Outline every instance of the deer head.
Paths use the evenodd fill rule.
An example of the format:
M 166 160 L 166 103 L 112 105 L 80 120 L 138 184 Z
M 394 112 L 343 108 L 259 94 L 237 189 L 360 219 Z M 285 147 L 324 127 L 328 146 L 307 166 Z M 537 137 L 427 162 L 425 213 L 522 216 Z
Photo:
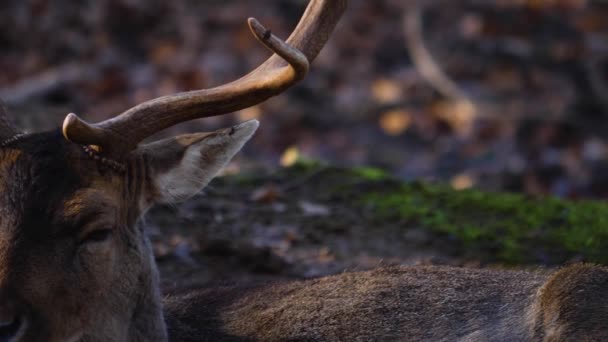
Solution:
M 162 341 L 167 339 L 158 286 L 158 277 L 152 252 L 144 231 L 137 223 L 140 216 L 154 203 L 182 201 L 198 193 L 241 148 L 257 129 L 258 121 L 250 121 L 217 132 L 183 135 L 145 145 L 139 143 L 158 131 L 184 121 L 227 113 L 254 105 L 282 92 L 307 75 L 309 66 L 327 40 L 346 5 L 346 0 L 312 0 L 295 30 L 286 42 L 276 37 L 254 19 L 249 19 L 249 25 L 256 38 L 275 54 L 255 70 L 237 81 L 211 89 L 192 91 L 155 99 L 141 104 L 109 120 L 94 124 L 87 123 L 73 114 L 68 115 L 60 131 L 21 135 L 8 121 L 4 112 L 0 113 L 0 341 Z

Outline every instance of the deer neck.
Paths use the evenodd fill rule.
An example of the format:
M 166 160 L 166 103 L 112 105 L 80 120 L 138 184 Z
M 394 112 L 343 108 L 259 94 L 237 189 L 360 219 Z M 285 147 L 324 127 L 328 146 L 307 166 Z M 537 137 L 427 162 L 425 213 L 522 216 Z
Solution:
M 133 284 L 119 284 L 108 300 L 109 305 L 104 309 L 100 309 L 96 322 L 97 326 L 93 327 L 78 340 L 84 342 L 111 341 L 164 342 L 168 340 L 161 299 L 159 275 L 148 238 L 146 236 L 143 246 L 144 253 L 133 253 L 135 258 L 139 258 L 142 266 L 137 277 L 124 274 L 124 282 L 134 281 L 138 283 L 134 287 Z M 112 303 L 124 303 L 129 301 L 128 308 L 118 311 Z M 125 289 L 120 288 L 123 285 Z
M 129 329 L 129 341 L 168 341 L 167 330 L 164 318 L 161 300 L 159 273 L 148 236 L 143 235 L 145 252 L 142 257 L 146 269 L 139 276 L 139 280 L 138 292 L 136 296 L 136 304 L 131 321 L 131 325 Z

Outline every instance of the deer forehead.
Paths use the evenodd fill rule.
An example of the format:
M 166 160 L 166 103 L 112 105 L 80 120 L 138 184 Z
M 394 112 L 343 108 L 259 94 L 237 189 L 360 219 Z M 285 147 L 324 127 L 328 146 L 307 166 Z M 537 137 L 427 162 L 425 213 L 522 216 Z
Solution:
M 83 169 L 82 161 L 72 160 L 64 150 L 51 148 L 43 152 L 14 149 L 0 152 L 0 234 L 6 236 L 18 230 L 21 235 L 43 237 L 47 234 L 57 233 L 67 223 L 74 223 L 86 216 L 98 216 L 115 214 L 115 209 L 119 204 L 119 187 L 113 177 L 98 177 L 93 173 Z M 46 158 L 38 158 L 39 154 L 44 154 Z

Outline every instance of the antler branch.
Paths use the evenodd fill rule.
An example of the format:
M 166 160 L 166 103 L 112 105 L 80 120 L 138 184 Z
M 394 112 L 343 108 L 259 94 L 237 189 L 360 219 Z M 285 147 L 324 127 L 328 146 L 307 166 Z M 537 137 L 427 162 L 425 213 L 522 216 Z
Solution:
M 346 7 L 347 0 L 311 0 L 301 20 L 289 39 L 285 42 L 275 36 L 255 19 L 249 18 L 249 26 L 255 37 L 274 54 L 260 66 L 247 75 L 233 82 L 214 88 L 180 93 L 151 100 L 134 107 L 116 117 L 97 124 L 87 123 L 73 114 L 69 114 L 64 121 L 63 132 L 67 140 L 85 145 L 95 145 L 104 153 L 120 156 L 126 154 L 136 148 L 141 141 L 159 131 L 184 121 L 229 113 L 258 104 L 273 96 L 278 95 L 305 77 L 309 69 L 309 64 L 318 54 L 326 42 Z

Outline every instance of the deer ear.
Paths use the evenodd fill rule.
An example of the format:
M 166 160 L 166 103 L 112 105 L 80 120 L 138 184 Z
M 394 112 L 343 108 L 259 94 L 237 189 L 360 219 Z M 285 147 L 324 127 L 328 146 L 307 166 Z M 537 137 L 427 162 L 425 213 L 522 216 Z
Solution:
M 142 146 L 136 152 L 144 157 L 148 172 L 148 183 L 143 197 L 144 207 L 156 203 L 173 203 L 186 200 L 200 192 L 234 156 L 252 136 L 259 126 L 258 121 L 253 120 L 229 128 L 210 133 L 200 133 L 183 135 Z

